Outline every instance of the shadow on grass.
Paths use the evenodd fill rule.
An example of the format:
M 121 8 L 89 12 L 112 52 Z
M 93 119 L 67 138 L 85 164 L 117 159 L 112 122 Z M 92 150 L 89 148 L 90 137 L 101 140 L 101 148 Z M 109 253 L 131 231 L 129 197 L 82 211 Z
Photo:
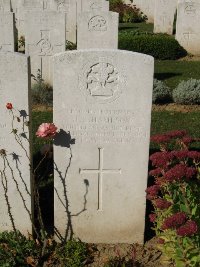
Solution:
M 174 77 L 178 76 L 182 76 L 184 74 L 180 73 L 173 73 L 167 72 L 165 73 L 156 73 L 154 74 L 154 78 L 158 79 L 159 80 L 164 80 Z

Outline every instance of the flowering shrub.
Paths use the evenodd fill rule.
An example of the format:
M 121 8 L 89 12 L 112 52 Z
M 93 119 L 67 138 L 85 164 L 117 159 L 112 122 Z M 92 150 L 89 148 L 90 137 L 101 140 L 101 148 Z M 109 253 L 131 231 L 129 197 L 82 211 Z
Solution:
M 134 22 L 140 22 L 145 21 L 147 20 L 147 16 L 142 13 L 135 5 L 128 5 L 124 3 L 120 0 L 115 0 L 117 1 L 111 1 L 110 4 L 110 9 L 111 11 L 119 13 L 119 22 L 123 23 Z
M 155 185 L 148 187 L 146 191 L 147 195 L 147 199 L 151 201 L 154 207 L 154 213 L 150 214 L 149 217 L 150 221 L 154 224 L 154 228 L 158 241 L 158 246 L 167 260 L 171 260 L 177 267 L 192 266 L 190 267 L 200 266 L 200 206 L 199 202 L 200 190 L 200 152 L 188 150 L 190 144 L 200 140 L 189 137 L 185 131 L 175 131 L 164 134 L 153 136 L 152 141 L 160 145 L 161 151 L 151 155 L 150 159 L 154 168 L 149 174 L 155 178 Z M 175 147 L 175 150 L 169 150 L 171 146 Z

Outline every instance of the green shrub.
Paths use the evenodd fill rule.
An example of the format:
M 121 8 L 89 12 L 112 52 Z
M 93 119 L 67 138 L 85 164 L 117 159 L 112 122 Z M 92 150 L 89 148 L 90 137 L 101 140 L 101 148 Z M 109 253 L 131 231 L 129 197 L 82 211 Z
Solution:
M 74 42 L 67 41 L 66 44 L 66 50 L 76 50 L 77 48 L 76 44 L 72 43 Z
M 44 83 L 44 81 L 42 78 L 41 72 L 38 68 L 37 76 L 32 75 L 32 76 L 36 83 L 32 86 L 32 103 L 36 105 L 39 104 L 51 106 L 53 105 L 53 88 L 48 84 Z
M 192 79 L 191 79 L 187 81 L 183 81 L 174 89 L 173 94 L 173 99 L 175 103 L 184 104 L 200 104 L 200 80 Z
M 19 232 L 3 232 L 1 233 L 0 234 L 0 266 L 3 267 L 26 267 L 30 266 L 27 262 L 31 260 L 34 261 L 37 259 L 38 251 L 37 247 L 34 241 L 28 239 Z
M 119 21 L 120 23 L 137 22 L 142 22 L 147 20 L 147 16 L 142 13 L 138 7 L 137 9 L 135 5 L 128 5 L 122 2 L 124 1 L 120 0 L 113 0 L 111 1 L 110 2 L 110 9 L 111 11 L 119 13 Z
M 156 79 L 154 79 L 153 92 L 153 103 L 156 104 L 169 102 L 172 98 L 172 94 L 170 88 L 163 82 Z
M 84 266 L 84 264 L 87 258 L 88 254 L 88 250 L 86 244 L 79 241 L 73 240 L 69 240 L 65 245 L 57 249 L 56 254 L 59 261 L 61 265 L 59 266 L 68 267 L 79 267 Z
M 168 60 L 173 60 L 186 56 L 187 54 L 183 47 L 181 47 L 177 41 L 172 37 L 167 35 L 161 34 L 157 34 L 133 32 L 123 32 L 119 34 L 119 49 L 132 51 L 147 54 L 152 56 L 156 59 L 165 60 L 170 59 Z

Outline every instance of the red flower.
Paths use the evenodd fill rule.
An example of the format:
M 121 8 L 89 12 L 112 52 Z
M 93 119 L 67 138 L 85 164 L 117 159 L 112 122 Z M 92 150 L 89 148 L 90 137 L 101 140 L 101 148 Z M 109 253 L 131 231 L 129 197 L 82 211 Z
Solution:
M 152 165 L 158 167 L 163 167 L 165 168 L 173 158 L 174 157 L 172 153 L 171 152 L 167 152 L 165 151 L 163 152 L 157 152 L 153 154 L 150 157 L 151 162 L 152 160 Z
M 200 161 L 200 152 L 196 151 L 189 151 L 188 153 L 188 157 L 193 159 L 197 161 Z
M 178 227 L 185 223 L 187 218 L 186 214 L 183 212 L 179 212 L 177 213 L 172 215 L 164 220 L 162 227 L 162 230 L 177 228 Z
M 150 171 L 149 174 L 151 176 L 160 176 L 158 175 L 162 174 L 162 169 L 161 168 L 157 168 L 155 169 Z
M 7 102 L 6 107 L 8 110 L 12 110 L 13 108 L 13 107 L 12 103 L 8 103 Z
M 187 158 L 188 156 L 188 152 L 190 151 L 186 150 L 182 150 L 178 151 L 173 151 L 171 152 L 176 158 L 181 160 Z
M 159 198 L 155 200 L 154 203 L 155 207 L 162 210 L 165 209 L 169 208 L 172 204 L 172 203 L 163 199 Z
M 165 177 L 164 177 L 166 181 L 170 182 L 174 181 L 178 181 L 182 179 L 182 178 L 186 178 L 188 179 L 193 177 L 196 173 L 196 172 L 195 168 L 190 167 L 186 167 L 188 166 L 184 164 L 178 164 L 165 173 Z
M 163 135 L 156 135 L 151 137 L 151 141 L 159 144 L 162 143 L 166 143 L 170 142 L 171 138 L 167 135 L 165 134 L 161 134 Z
M 172 138 L 179 138 L 183 137 L 188 133 L 184 130 L 176 130 L 174 131 L 169 132 L 165 135 L 167 135 Z
M 195 141 L 195 139 L 188 136 L 186 136 L 182 138 L 182 142 L 186 145 L 187 145 Z
M 155 222 L 156 218 L 156 214 L 152 214 L 154 213 L 150 214 L 149 215 L 150 222 Z
M 161 238 L 158 238 L 157 241 L 158 244 L 164 244 L 165 242 L 165 240 Z
M 152 200 L 156 198 L 158 194 L 158 193 L 160 190 L 160 186 L 158 185 L 155 185 L 151 186 L 146 189 L 147 197 L 148 200 Z
M 179 228 L 177 230 L 177 234 L 180 236 L 191 236 L 197 233 L 198 231 L 198 227 L 195 221 L 190 220 L 189 219 L 186 223 Z

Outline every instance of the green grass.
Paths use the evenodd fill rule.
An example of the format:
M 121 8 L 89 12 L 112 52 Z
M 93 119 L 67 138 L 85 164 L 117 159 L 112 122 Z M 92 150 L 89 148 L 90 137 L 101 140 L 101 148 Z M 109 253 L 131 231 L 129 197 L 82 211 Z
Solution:
M 159 134 L 160 133 L 164 133 L 173 130 L 187 130 L 188 133 L 193 137 L 200 137 L 199 128 L 200 130 L 200 112 L 194 112 L 184 113 L 168 111 L 162 111 L 160 112 L 154 112 L 153 111 L 152 116 L 151 135 Z M 52 112 L 33 112 L 33 134 L 34 152 L 36 152 L 42 144 L 46 143 L 35 136 L 35 133 L 39 125 L 44 122 L 52 122 Z M 200 143 L 199 143 L 195 146 L 200 149 Z
M 173 89 L 178 85 L 180 81 L 185 80 L 187 80 L 191 78 L 200 79 L 200 61 L 177 61 L 167 60 L 165 61 L 155 61 L 155 77 L 156 79 L 165 81 L 167 85 Z
M 153 24 L 149 23 L 141 22 L 143 23 L 120 23 L 119 26 L 119 31 L 136 31 L 149 32 L 153 32 Z

